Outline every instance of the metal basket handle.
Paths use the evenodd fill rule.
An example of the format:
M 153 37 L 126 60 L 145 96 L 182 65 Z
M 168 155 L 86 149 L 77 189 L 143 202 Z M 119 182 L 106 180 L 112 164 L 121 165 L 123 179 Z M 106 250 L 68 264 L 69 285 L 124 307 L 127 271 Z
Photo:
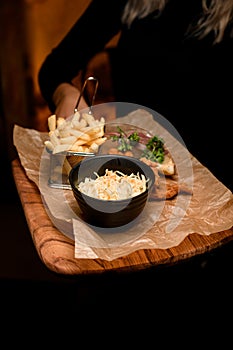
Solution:
M 85 80 L 80 93 L 78 100 L 74 109 L 74 113 L 78 111 L 78 108 L 81 98 L 82 97 L 85 90 L 86 86 L 89 80 L 90 81 L 95 81 L 95 87 L 94 92 L 89 109 L 88 114 L 92 114 L 92 107 L 93 107 L 96 95 L 96 94 L 98 87 L 99 84 L 98 79 L 92 76 L 90 76 Z

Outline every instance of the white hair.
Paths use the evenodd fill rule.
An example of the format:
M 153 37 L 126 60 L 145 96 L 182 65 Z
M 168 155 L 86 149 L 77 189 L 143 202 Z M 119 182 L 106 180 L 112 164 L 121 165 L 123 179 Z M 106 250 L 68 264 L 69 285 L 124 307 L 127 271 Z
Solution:
M 202 0 L 202 15 L 199 19 L 197 23 L 190 23 L 189 31 L 192 31 L 193 35 L 195 35 L 200 38 L 202 38 L 212 32 L 214 33 L 214 42 L 216 43 L 221 41 L 224 35 L 227 25 L 232 21 L 233 17 L 233 0 Z M 131 25 L 135 18 L 143 18 L 152 13 L 158 14 L 161 13 L 169 0 L 128 0 L 123 13 L 122 21 L 129 26 Z

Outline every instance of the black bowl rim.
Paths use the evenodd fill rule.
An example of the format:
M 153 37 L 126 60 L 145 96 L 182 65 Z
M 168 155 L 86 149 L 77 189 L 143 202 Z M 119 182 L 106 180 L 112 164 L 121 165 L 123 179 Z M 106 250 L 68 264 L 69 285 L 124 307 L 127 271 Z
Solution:
M 101 155 L 97 155 L 93 157 L 86 158 L 78 163 L 70 170 L 69 177 L 69 181 L 72 189 L 75 193 L 80 195 L 84 198 L 90 198 L 90 199 L 104 203 L 128 203 L 130 199 L 131 200 L 139 198 L 142 196 L 146 196 L 147 198 L 148 193 L 152 188 L 155 182 L 155 175 L 151 167 L 139 159 L 138 158 L 122 155 L 108 154 L 105 154 Z M 147 186 L 147 189 L 143 192 L 135 196 L 126 199 L 118 200 L 106 200 L 100 199 L 86 195 L 86 194 L 79 191 L 72 181 L 72 176 L 73 174 L 80 165 L 80 163 L 85 162 L 89 162 L 94 159 L 96 159 L 97 158 L 101 158 L 119 159 L 117 158 L 128 160 L 139 165 L 140 166 L 141 165 L 146 168 L 151 172 L 152 177 L 148 179 L 151 181 L 149 189 Z

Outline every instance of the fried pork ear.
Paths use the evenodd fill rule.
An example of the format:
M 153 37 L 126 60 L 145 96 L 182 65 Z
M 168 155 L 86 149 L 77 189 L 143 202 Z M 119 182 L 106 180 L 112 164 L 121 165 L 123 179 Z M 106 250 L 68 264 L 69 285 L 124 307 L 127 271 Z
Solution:
M 154 162 L 144 157 L 139 159 L 144 162 L 151 167 L 155 174 L 155 184 L 153 189 L 150 194 L 150 200 L 167 200 L 172 199 L 180 193 L 190 195 L 192 195 L 192 190 L 187 187 L 185 183 L 179 183 L 176 179 L 176 171 L 175 164 L 173 160 L 170 155 L 171 154 L 166 154 L 163 163 Z
M 172 199 L 178 195 L 180 193 L 188 195 L 192 195 L 192 189 L 188 188 L 186 184 L 182 183 L 178 183 L 177 181 L 167 178 L 159 178 L 160 181 L 154 187 L 150 195 L 150 200 L 167 200 Z
M 155 168 L 161 173 L 166 176 L 171 176 L 175 174 L 175 164 L 173 160 L 169 154 L 166 154 L 164 159 L 163 163 L 160 163 L 149 160 L 148 159 L 144 157 L 140 158 L 140 160 L 144 162 L 148 165 L 153 169 Z
M 158 170 L 164 174 L 166 176 L 170 176 L 175 174 L 175 164 L 173 160 L 170 156 L 171 155 L 166 154 L 162 163 L 158 163 Z

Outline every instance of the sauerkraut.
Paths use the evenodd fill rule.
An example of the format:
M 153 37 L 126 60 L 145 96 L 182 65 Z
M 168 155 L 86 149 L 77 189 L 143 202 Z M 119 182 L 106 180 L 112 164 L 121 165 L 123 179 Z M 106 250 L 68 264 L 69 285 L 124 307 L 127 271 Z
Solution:
M 128 199 L 132 197 L 136 196 L 142 193 L 146 190 L 147 186 L 147 181 L 146 177 L 142 174 L 136 173 L 138 174 L 131 173 L 129 176 L 117 170 L 115 171 L 106 169 L 104 175 L 100 176 L 96 173 L 93 173 L 96 175 L 96 179 L 86 177 L 77 187 L 81 192 L 91 197 L 103 200 L 117 200 Z

